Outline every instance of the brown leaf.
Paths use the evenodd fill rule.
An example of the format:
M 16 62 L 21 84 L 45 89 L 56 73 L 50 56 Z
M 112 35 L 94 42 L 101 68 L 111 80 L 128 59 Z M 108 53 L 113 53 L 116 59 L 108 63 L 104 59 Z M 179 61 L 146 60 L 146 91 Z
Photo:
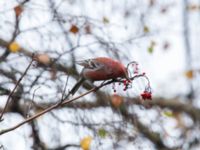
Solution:
M 79 32 L 79 28 L 75 25 L 72 25 L 69 31 L 74 34 L 78 33 Z
M 200 5 L 195 4 L 191 4 L 187 6 L 187 10 L 192 11 L 199 11 L 200 9 Z
M 14 7 L 14 10 L 17 17 L 23 12 L 23 7 L 21 5 L 17 5 L 19 6 Z
M 86 34 L 91 34 L 91 28 L 89 24 L 87 25 L 86 25 L 84 29 L 85 29 Z
M 194 73 L 193 70 L 189 70 L 185 72 L 185 75 L 188 79 L 192 79 L 194 77 Z
M 50 63 L 51 60 L 48 54 L 37 54 L 36 57 L 37 61 L 43 64 L 47 64 L 46 65 Z
M 115 107 L 117 108 L 121 106 L 123 102 L 123 98 L 120 96 L 116 94 L 114 94 L 113 96 L 112 94 L 111 100 L 111 104 Z

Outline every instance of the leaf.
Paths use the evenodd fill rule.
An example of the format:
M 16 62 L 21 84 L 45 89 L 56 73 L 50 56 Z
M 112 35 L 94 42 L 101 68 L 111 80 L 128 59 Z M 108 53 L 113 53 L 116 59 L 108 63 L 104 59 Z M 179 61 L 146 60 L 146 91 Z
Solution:
M 151 6 L 155 5 L 155 0 L 149 0 L 149 6 Z
M 188 79 L 192 79 L 194 77 L 194 73 L 193 70 L 189 70 L 185 72 L 185 75 Z
M 17 17 L 23 12 L 23 7 L 21 5 L 17 5 L 19 6 L 14 7 L 14 10 Z
M 74 34 L 78 33 L 79 32 L 79 28 L 75 25 L 72 25 L 69 31 Z
M 88 137 L 84 137 L 80 142 L 80 145 L 83 150 L 89 150 L 90 148 L 91 143 L 92 139 L 92 137 L 90 136 L 86 136 Z
M 104 24 L 108 24 L 109 23 L 109 19 L 107 17 L 103 17 L 103 22 Z
M 200 9 L 200 5 L 195 4 L 191 4 L 187 6 L 187 10 L 190 11 L 199 11 Z
M 171 44 L 167 41 L 165 41 L 163 45 L 163 49 L 165 50 L 169 49 L 170 45 Z
M 21 48 L 20 46 L 17 42 L 13 42 L 9 44 L 9 51 L 14 53 L 19 52 Z
M 164 14 L 168 11 L 168 7 L 167 6 L 163 6 L 160 11 L 163 15 Z
M 113 96 L 112 94 L 111 100 L 111 104 L 115 107 L 117 108 L 121 106 L 123 102 L 123 98 L 120 96 L 116 94 L 114 94 Z
M 84 29 L 85 29 L 86 34 L 91 34 L 91 29 L 90 25 L 86 25 Z
M 149 31 L 150 31 L 148 26 L 145 25 L 143 28 L 143 32 L 145 33 L 149 33 Z
M 107 131 L 103 128 L 102 128 L 98 130 L 98 134 L 101 138 L 105 138 L 107 134 Z
M 148 47 L 148 51 L 151 55 L 153 53 L 155 45 L 156 45 L 155 41 L 151 41 L 150 46 Z
M 37 54 L 36 57 L 37 61 L 43 64 L 49 64 L 51 60 L 50 59 L 49 55 L 47 54 Z
M 151 55 L 152 54 L 154 50 L 152 46 L 150 47 L 148 47 L 148 51 Z
M 174 117 L 174 115 L 172 111 L 164 111 L 163 114 L 167 117 Z

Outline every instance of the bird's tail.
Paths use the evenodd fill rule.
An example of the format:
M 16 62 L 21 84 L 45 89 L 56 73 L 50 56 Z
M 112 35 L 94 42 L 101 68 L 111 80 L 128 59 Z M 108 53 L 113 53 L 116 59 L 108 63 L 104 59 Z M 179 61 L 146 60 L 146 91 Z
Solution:
M 80 87 L 85 80 L 82 76 L 74 86 L 70 92 L 73 96 L 74 95 Z

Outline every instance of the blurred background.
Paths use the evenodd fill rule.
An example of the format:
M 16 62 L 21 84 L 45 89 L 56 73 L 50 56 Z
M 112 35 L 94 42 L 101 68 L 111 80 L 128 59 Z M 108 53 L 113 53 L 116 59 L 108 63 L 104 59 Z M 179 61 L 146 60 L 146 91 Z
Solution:
M 200 84 L 200 42 L 196 39 L 200 39 L 200 0 L 126 0 L 122 1 L 90 0 L 85 1 L 77 0 L 0 0 L 0 113 L 4 108 L 10 94 L 10 99 L 0 123 L 0 149 L 9 150 L 76 150 L 80 149 L 87 150 L 150 150 L 165 149 L 196 150 L 200 148 L 200 104 L 199 100 Z M 152 101 L 143 101 L 140 97 L 140 93 L 144 91 L 145 81 L 141 79 L 133 81 L 132 88 L 126 91 L 120 86 L 116 87 L 117 93 L 113 92 L 112 85 L 108 85 L 95 92 L 80 98 L 73 102 L 53 110 L 12 131 L 2 134 L 1 131 L 11 128 L 24 120 L 40 112 L 61 100 L 78 80 L 82 67 L 76 65 L 76 61 L 100 56 L 109 57 L 120 61 L 125 65 L 132 61 L 138 61 L 140 72 L 145 72 L 150 79 L 152 90 Z M 100 84 L 101 82 L 90 83 L 86 82 L 74 96 L 79 95 Z M 26 69 L 31 61 L 34 52 L 36 59 L 25 74 Z M 22 81 L 18 82 L 22 76 Z M 12 91 L 16 85 L 16 90 Z

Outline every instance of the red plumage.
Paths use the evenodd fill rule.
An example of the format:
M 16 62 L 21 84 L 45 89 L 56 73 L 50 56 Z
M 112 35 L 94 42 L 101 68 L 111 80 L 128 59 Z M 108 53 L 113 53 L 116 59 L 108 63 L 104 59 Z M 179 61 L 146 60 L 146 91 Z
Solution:
M 82 83 L 87 79 L 87 80 L 96 81 L 106 80 L 118 78 L 119 77 L 128 79 L 128 75 L 126 67 L 121 63 L 118 61 L 114 60 L 110 58 L 104 57 L 97 57 L 97 58 L 80 61 L 79 61 L 76 63 L 84 67 L 81 74 L 82 77 L 77 83 L 71 91 L 72 95 L 76 92 Z

